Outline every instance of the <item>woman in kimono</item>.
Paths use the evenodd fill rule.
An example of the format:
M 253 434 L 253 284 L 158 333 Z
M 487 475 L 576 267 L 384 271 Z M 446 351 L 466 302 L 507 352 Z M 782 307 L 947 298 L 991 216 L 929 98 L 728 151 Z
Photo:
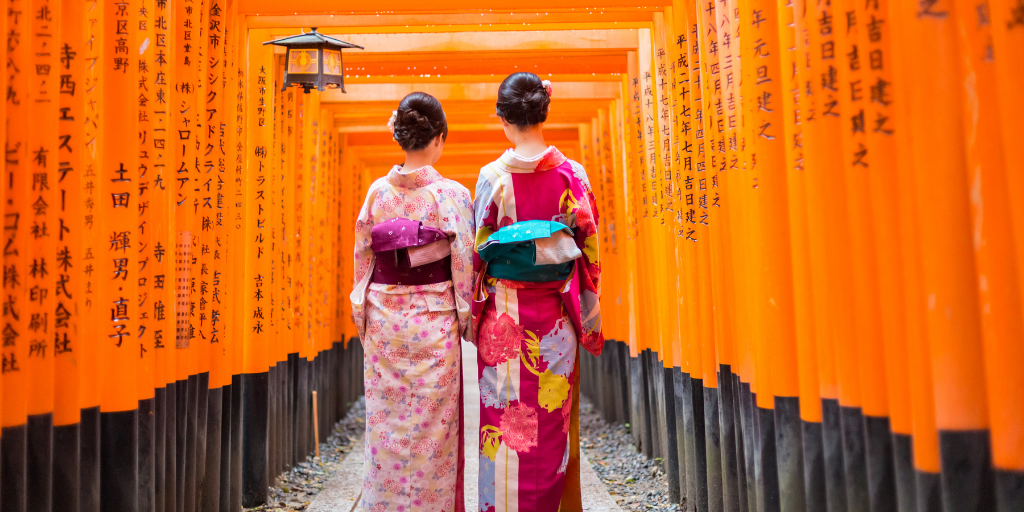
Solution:
M 507 77 L 500 86 L 496 110 L 508 138 L 516 147 L 481 169 L 474 202 L 477 223 L 473 316 L 478 350 L 480 397 L 480 444 L 479 505 L 482 512 L 545 511 L 581 511 L 578 428 L 578 345 L 598 356 L 603 346 L 599 301 L 598 219 L 594 197 L 584 168 L 544 142 L 543 128 L 550 102 L 551 86 L 533 74 L 520 72 Z
M 447 133 L 446 117 L 439 102 L 428 94 L 416 92 L 404 97 L 388 125 L 405 154 L 405 164 L 396 166 L 370 186 L 355 227 L 355 283 L 351 298 L 354 319 L 364 350 L 364 379 L 366 403 L 366 445 L 361 508 L 369 512 L 460 511 L 464 510 L 460 339 L 470 335 L 474 222 L 470 193 L 464 186 L 441 176 L 432 166 L 441 155 Z

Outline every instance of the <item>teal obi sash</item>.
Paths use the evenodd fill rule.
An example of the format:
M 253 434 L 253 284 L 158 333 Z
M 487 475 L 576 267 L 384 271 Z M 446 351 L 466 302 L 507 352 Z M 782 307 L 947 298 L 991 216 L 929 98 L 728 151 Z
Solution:
M 478 253 L 482 260 L 488 264 L 487 274 L 495 278 L 529 282 L 542 282 L 563 281 L 572 275 L 574 262 L 583 254 L 576 245 L 571 229 L 563 224 L 552 221 L 533 220 L 517 222 L 502 228 L 489 236 L 485 242 L 478 247 Z

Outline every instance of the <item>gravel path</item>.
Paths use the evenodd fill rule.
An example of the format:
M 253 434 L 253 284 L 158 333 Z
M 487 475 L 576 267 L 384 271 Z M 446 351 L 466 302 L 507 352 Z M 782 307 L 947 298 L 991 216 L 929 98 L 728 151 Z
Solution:
M 681 505 L 670 503 L 667 491 L 667 477 L 660 467 L 660 461 L 651 460 L 635 450 L 629 428 L 625 425 L 610 425 L 603 420 L 586 397 L 581 397 L 580 410 L 581 447 L 588 456 L 595 471 L 623 510 L 651 510 L 682 511 Z
M 304 511 L 323 488 L 325 483 L 341 465 L 341 462 L 352 449 L 353 442 L 359 439 L 364 430 L 365 415 L 364 398 L 360 397 L 344 418 L 336 424 L 326 442 L 320 444 L 321 459 L 316 459 L 311 453 L 307 459 L 278 477 L 274 486 L 270 487 L 268 503 L 245 511 L 285 512 L 297 512 Z
M 582 397 L 580 407 L 581 447 L 586 453 L 596 473 L 623 510 L 651 510 L 682 511 L 680 505 L 668 503 L 666 476 L 654 460 L 648 460 L 634 449 L 628 427 L 624 425 L 609 425 L 601 418 L 587 398 Z M 340 466 L 341 462 L 352 449 L 353 442 L 359 439 L 364 430 L 364 399 L 360 398 L 343 420 L 339 421 L 327 441 L 321 444 L 321 459 L 317 460 L 311 454 L 306 460 L 278 477 L 274 486 L 269 489 L 268 504 L 246 510 L 246 512 L 301 512 L 305 510 Z

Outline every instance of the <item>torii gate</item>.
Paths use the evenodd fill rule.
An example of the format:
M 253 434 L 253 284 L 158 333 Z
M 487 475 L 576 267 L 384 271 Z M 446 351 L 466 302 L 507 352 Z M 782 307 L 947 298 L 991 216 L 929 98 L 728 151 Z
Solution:
M 0 511 L 236 510 L 265 500 L 267 483 L 313 448 L 309 391 L 319 389 L 322 434 L 361 393 L 361 354 L 348 313 L 353 218 L 370 183 L 403 157 L 384 127 L 390 113 L 409 91 L 426 91 L 442 101 L 452 130 L 439 170 L 473 190 L 479 168 L 508 147 L 494 112 L 497 84 L 511 72 L 529 70 L 555 83 L 546 137 L 587 168 L 600 204 L 606 353 L 601 360 L 585 359 L 584 389 L 610 421 L 628 421 L 640 451 L 664 461 L 671 496 L 701 510 L 1023 510 L 1024 501 L 1024 307 L 1024 99 L 1015 89 L 1024 72 L 1024 4 L 1019 0 L 654 1 L 640 6 L 621 0 L 525 0 L 509 6 L 485 0 L 380 0 L 367 7 L 320 0 L 11 0 L 1 26 L 6 34 L 3 112 L 4 296 L 0 425 Z M 344 53 L 347 93 L 280 91 L 283 54 L 261 43 L 311 28 L 366 48 Z

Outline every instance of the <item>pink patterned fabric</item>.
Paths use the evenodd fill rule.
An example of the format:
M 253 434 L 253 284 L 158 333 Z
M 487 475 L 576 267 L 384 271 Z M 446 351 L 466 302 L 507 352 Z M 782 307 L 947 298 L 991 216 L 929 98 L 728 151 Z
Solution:
M 443 178 L 430 166 L 403 174 L 397 165 L 388 175 L 372 184 L 356 224 L 355 255 L 356 282 L 352 293 L 353 315 L 364 349 L 364 377 L 366 404 L 366 445 L 361 509 L 376 512 L 463 511 L 462 409 L 461 404 L 461 338 L 470 336 L 471 265 L 474 225 L 469 192 L 458 183 Z M 377 262 L 371 247 L 373 227 L 398 216 L 441 231 L 449 240 L 451 280 L 425 285 L 402 285 L 371 282 Z
M 573 273 L 565 282 L 536 283 L 491 278 L 478 255 L 473 257 L 477 275 L 473 303 L 478 349 L 481 404 L 479 503 L 481 512 L 542 512 L 573 511 L 581 508 L 579 481 L 578 410 L 575 414 L 578 343 L 597 356 L 603 345 L 600 310 L 600 271 L 597 230 L 598 215 L 586 173 L 580 165 L 564 157 L 556 148 L 551 147 L 537 158 L 525 159 L 508 150 L 500 159 L 481 169 L 475 200 L 478 246 L 501 227 L 529 219 L 562 222 L 573 230 L 574 251 L 552 248 L 552 259 L 563 253 L 583 253 L 575 262 Z

